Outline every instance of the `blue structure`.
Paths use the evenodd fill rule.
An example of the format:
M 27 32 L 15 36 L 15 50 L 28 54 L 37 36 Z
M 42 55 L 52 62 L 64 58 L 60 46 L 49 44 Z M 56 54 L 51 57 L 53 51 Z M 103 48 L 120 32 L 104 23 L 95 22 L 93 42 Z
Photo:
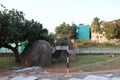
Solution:
M 80 39 L 80 38 L 87 39 L 87 40 L 90 39 L 90 29 L 89 25 L 85 25 L 81 24 L 77 26 L 77 38 Z

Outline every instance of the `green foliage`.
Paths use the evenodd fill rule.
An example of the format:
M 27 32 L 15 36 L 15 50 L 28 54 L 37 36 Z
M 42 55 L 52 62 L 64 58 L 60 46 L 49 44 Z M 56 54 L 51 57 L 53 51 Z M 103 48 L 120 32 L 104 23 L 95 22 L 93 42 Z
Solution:
M 75 42 L 77 43 L 74 43 L 74 47 L 90 47 L 92 44 L 92 47 L 94 42 L 93 42 L 89 40 L 83 39 L 79 39 Z M 90 46 L 90 44 L 91 44 L 91 45 Z
M 116 38 L 119 39 L 120 37 L 120 20 L 115 20 L 117 21 L 110 22 L 106 22 L 103 24 L 104 28 L 103 26 L 105 33 L 105 35 L 107 39 L 112 39 Z
M 77 62 L 74 64 L 73 62 L 74 67 L 75 65 L 79 65 L 82 64 L 80 65 L 86 64 L 95 63 L 96 62 L 109 60 L 110 58 L 110 57 L 102 55 L 80 55 L 78 56 L 77 57 Z
M 48 37 L 46 40 L 50 43 L 52 44 L 50 45 L 55 45 L 55 38 L 56 38 L 55 34 L 52 33 L 48 34 L 47 38 Z
M 90 40 L 87 40 L 83 38 L 82 39 L 78 39 L 77 42 L 78 43 L 84 44 L 85 43 L 89 41 Z
M 0 15 L 0 22 L 1 26 L 0 37 L 1 41 L 2 39 L 1 43 L 18 43 L 18 42 L 27 40 L 31 42 L 32 41 L 36 40 L 37 39 L 43 39 L 48 33 L 47 29 L 45 29 L 41 26 L 43 25 L 38 22 L 33 20 L 26 20 L 24 17 L 24 15 L 22 11 L 18 11 L 14 9 L 11 10 L 7 10 L 6 12 L 6 10 L 2 12 L 1 10 Z
M 42 26 L 43 25 L 38 22 L 33 20 L 26 20 L 24 17 L 24 16 L 23 12 L 15 10 L 16 9 L 14 9 L 10 10 L 6 11 L 6 10 L 2 12 L 1 10 L 0 15 L 0 20 L 1 28 L 0 35 L 1 43 L 8 43 L 6 44 L 11 43 L 17 43 L 19 42 L 29 40 L 27 41 L 31 42 L 37 39 L 44 39 L 44 38 L 48 33 L 47 29 L 43 29 Z
M 13 57 L 0 57 L 0 70 L 8 70 L 14 68 L 12 67 L 17 67 L 17 69 L 18 69 L 25 67 L 19 64 L 16 64 L 15 62 L 15 58 Z
M 20 61 L 16 59 L 19 59 L 18 50 L 18 43 L 26 41 L 26 40 L 29 41 L 29 45 L 30 44 L 36 40 L 41 39 L 47 40 L 46 39 L 47 37 L 45 36 L 48 36 L 48 30 L 44 28 L 43 28 L 42 24 L 38 22 L 33 20 L 29 20 L 25 19 L 24 14 L 22 11 L 19 11 L 14 9 L 10 10 L 6 9 L 2 11 L 0 11 L 0 47 L 5 47 L 11 49 L 15 54 L 16 60 L 17 62 Z M 16 47 L 12 47 L 11 45 L 8 44 L 13 43 L 17 44 L 14 46 Z
M 113 59 L 113 58 L 106 55 L 77 55 L 76 61 L 69 62 L 71 63 L 68 65 L 73 66 L 70 68 L 75 67 L 76 70 L 75 71 L 81 70 L 85 71 L 89 71 L 102 70 L 110 70 L 114 69 L 113 70 L 117 68 L 120 64 L 120 58 L 118 57 L 117 57 Z M 16 67 L 18 69 L 24 68 L 25 67 L 18 64 L 17 65 L 14 61 L 14 57 L 0 57 L 0 70 L 6 70 L 13 69 L 13 67 Z M 52 64 L 53 67 L 62 67 L 60 66 L 64 67 L 62 66 L 66 67 L 66 62 L 60 62 Z
M 106 46 L 117 46 L 115 44 L 109 43 L 107 42 L 103 44 Z
M 107 43 L 97 43 L 90 40 L 80 39 L 75 43 L 74 42 L 74 47 L 100 47 L 104 48 L 102 47 L 106 48 L 107 46 L 107 48 L 112 47 L 119 47 L 119 45 L 116 45 L 111 43 L 105 42 Z
M 18 11 L 13 9 L 13 10 L 6 11 L 6 10 L 2 12 L 1 10 L 0 13 L 0 23 L 1 25 L 0 38 L 2 40 L 2 44 L 4 42 L 9 43 L 7 42 L 11 43 L 15 42 L 13 43 L 19 42 L 18 39 L 21 39 L 22 35 L 21 34 L 22 32 L 20 28 L 24 25 L 21 25 L 24 20 L 23 14 L 24 15 L 21 11 Z
M 101 55 L 77 55 L 77 57 L 76 61 L 74 61 L 70 62 L 70 66 L 79 66 L 83 65 L 90 64 L 97 62 L 99 62 L 103 61 L 103 62 L 111 59 L 112 58 L 107 56 Z M 59 66 L 66 66 L 66 62 L 61 62 L 57 63 L 53 64 L 53 65 L 58 67 Z
M 62 37 L 57 39 L 56 42 L 56 44 L 54 45 L 61 46 L 65 46 L 67 42 L 66 36 L 62 36 Z
M 23 39 L 26 40 L 30 40 L 28 41 L 32 42 L 39 39 L 45 39 L 45 38 L 48 34 L 48 33 L 47 29 L 43 28 L 42 24 L 39 23 L 39 22 L 32 20 L 31 21 L 27 20 L 26 20 L 24 25 L 23 28 Z
M 69 36 L 71 38 L 76 38 L 77 34 L 76 33 L 76 25 L 74 24 L 70 26 L 71 25 L 67 24 L 65 22 L 63 23 L 59 26 L 56 27 L 55 32 L 56 30 L 56 35 L 60 37 L 64 35 Z
M 91 27 L 91 31 L 94 33 L 96 33 L 98 38 L 97 37 L 98 40 L 97 40 L 99 44 L 99 40 L 98 34 L 100 33 L 103 33 L 103 29 L 101 27 L 101 23 L 102 25 L 103 21 L 99 21 L 101 20 L 97 17 L 95 17 L 92 22 Z
M 95 17 L 92 22 L 91 27 L 91 31 L 95 33 L 99 33 L 103 30 L 101 30 L 101 26 L 100 26 L 103 21 L 99 21 L 101 20 L 97 17 Z

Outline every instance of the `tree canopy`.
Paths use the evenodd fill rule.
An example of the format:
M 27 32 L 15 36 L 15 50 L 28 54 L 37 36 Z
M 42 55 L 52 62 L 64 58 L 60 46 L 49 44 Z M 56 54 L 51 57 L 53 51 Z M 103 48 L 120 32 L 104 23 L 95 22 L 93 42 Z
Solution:
M 115 39 L 113 38 L 119 39 L 120 37 L 120 19 L 108 22 L 106 22 L 100 21 L 98 17 L 95 17 L 93 20 L 92 24 L 91 25 L 91 31 L 97 34 L 99 34 L 97 33 L 103 34 L 103 31 L 105 36 L 107 39 Z
M 76 34 L 76 25 L 74 24 L 71 25 L 67 24 L 65 22 L 60 25 L 56 27 L 55 32 L 56 30 L 56 35 L 60 37 L 64 35 L 69 36 L 69 37 L 74 39 L 74 37 L 75 39 L 77 35 Z
M 99 21 L 101 20 L 97 17 L 95 17 L 92 22 L 91 27 L 91 31 L 95 33 L 100 33 L 102 29 L 101 28 L 101 23 L 104 21 Z
M 101 25 L 103 21 L 99 21 L 101 20 L 97 17 L 95 17 L 92 22 L 91 26 L 91 30 L 92 32 L 97 34 L 97 41 L 99 44 L 99 36 L 98 36 L 101 32 L 102 34 L 103 28 L 102 30 Z
M 103 28 L 105 32 L 105 35 L 107 39 L 112 39 L 116 38 L 119 39 L 120 37 L 120 20 L 115 20 L 110 22 L 106 22 L 103 24 Z
M 48 30 L 44 28 L 43 28 L 42 24 L 38 22 L 33 20 L 34 19 L 30 20 L 25 19 L 24 15 L 26 15 L 21 11 L 20 11 L 13 9 L 12 10 L 4 9 L 5 10 L 1 10 L 0 13 L 0 47 L 5 47 L 11 49 L 14 53 L 16 58 L 16 62 L 19 62 L 18 49 L 18 45 L 19 47 L 18 43 L 28 40 L 30 44 L 31 43 L 35 41 L 35 40 L 42 39 L 46 39 L 46 37 L 48 34 Z M 14 47 L 9 44 L 14 43 L 17 45 Z

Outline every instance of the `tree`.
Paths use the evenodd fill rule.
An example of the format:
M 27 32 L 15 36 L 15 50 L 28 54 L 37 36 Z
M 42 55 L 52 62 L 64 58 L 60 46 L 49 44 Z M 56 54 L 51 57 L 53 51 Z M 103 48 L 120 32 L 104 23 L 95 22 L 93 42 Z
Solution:
M 116 38 L 119 39 L 120 37 L 120 19 L 116 20 L 116 24 L 115 22 L 117 29 L 117 34 Z
M 54 46 L 55 44 L 55 38 L 56 38 L 55 34 L 51 33 L 49 35 L 48 33 L 48 38 L 47 39 L 49 40 L 46 40 L 50 43 L 52 43 L 50 44 Z
M 99 42 L 99 34 L 101 31 L 101 23 L 104 21 L 100 21 L 98 17 L 95 17 L 92 22 L 91 26 L 91 30 L 92 32 L 97 34 L 98 44 Z
M 116 21 L 106 22 L 104 23 L 103 26 L 105 33 L 106 38 L 108 39 L 112 39 L 116 38 L 119 39 L 120 37 L 120 20 L 114 20 Z
M 57 36 L 58 35 L 60 37 L 64 35 L 66 35 L 65 27 L 67 26 L 65 22 L 63 23 L 59 26 L 57 26 L 55 30 Z
M 74 24 L 70 26 L 71 25 L 67 24 L 65 22 L 63 23 L 59 26 L 57 26 L 55 32 L 56 30 L 56 35 L 60 37 L 62 37 L 64 35 L 69 36 L 71 38 L 76 38 L 76 25 Z
M 68 34 L 71 39 L 76 39 L 77 37 L 76 29 L 76 25 L 74 24 L 71 25 L 73 26 L 69 26 L 68 29 Z
M 45 37 L 48 33 L 48 30 L 43 28 L 42 26 L 43 25 L 38 22 L 33 20 L 29 20 L 25 19 L 24 14 L 22 11 L 18 11 L 14 9 L 10 10 L 5 9 L 2 11 L 0 11 L 0 47 L 5 47 L 11 49 L 14 53 L 16 62 L 20 62 L 20 60 L 18 52 L 18 45 L 19 47 L 18 43 L 23 42 L 27 40 L 29 41 L 29 45 L 30 44 L 36 40 L 41 39 L 45 39 Z M 15 43 L 15 47 L 14 47 L 9 44 L 14 43 Z

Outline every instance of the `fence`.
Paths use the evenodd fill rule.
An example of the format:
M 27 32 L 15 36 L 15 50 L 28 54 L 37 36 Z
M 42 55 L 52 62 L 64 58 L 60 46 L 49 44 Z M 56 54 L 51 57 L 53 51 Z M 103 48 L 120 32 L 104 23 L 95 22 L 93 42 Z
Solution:
M 71 54 L 80 54 L 81 53 L 86 54 L 90 53 L 88 54 L 93 54 L 93 53 L 97 54 L 102 53 L 100 54 L 105 53 L 109 53 L 116 54 L 120 54 L 120 48 L 75 48 L 77 49 L 69 50 L 70 55 Z
M 75 49 L 69 50 L 69 53 L 72 54 L 107 54 L 105 53 L 114 54 L 120 54 L 120 48 L 77 48 Z M 9 53 L 0 53 L 0 57 L 7 56 L 13 56 L 15 54 Z
M 0 57 L 7 57 L 14 56 L 14 54 L 12 53 L 0 53 Z

